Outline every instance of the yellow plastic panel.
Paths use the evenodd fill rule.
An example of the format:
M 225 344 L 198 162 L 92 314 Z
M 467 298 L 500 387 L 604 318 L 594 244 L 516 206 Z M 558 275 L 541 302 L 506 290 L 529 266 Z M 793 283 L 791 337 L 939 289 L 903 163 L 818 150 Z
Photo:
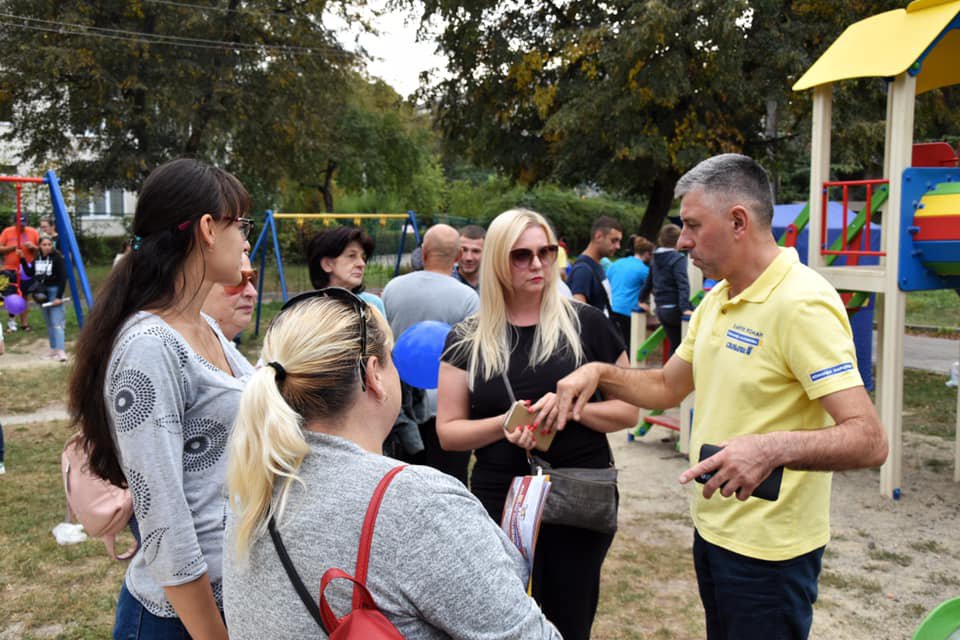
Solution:
M 917 88 L 916 92 L 918 95 L 931 90 L 960 83 L 960 30 L 955 29 L 948 32 L 944 37 L 922 62 L 922 69 L 917 79 Z
M 915 217 L 950 216 L 960 215 L 960 194 L 951 194 L 949 195 L 926 195 L 920 201 L 925 207 L 916 211 Z
M 898 9 L 871 16 L 848 27 L 841 35 L 792 87 L 796 92 L 845 79 L 861 77 L 895 77 L 908 69 L 960 11 L 960 0 L 938 2 L 934 0 L 916 0 L 907 10 Z M 960 77 L 960 70 L 954 69 L 948 71 L 946 64 L 936 64 L 932 72 L 935 79 L 928 88 L 923 83 L 927 65 L 918 78 L 918 92 L 956 82 Z M 937 53 L 943 43 L 932 52 Z M 952 81 L 946 81 L 947 77 L 956 78 Z

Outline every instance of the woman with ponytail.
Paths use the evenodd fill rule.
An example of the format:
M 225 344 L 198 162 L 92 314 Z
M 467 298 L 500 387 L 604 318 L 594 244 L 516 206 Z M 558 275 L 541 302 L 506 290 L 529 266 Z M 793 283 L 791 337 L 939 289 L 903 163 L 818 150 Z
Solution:
M 294 589 L 267 529 L 272 520 L 296 572 L 315 603 L 322 574 L 331 567 L 354 571 L 363 517 L 376 485 L 398 462 L 379 454 L 399 412 L 401 393 L 398 375 L 390 356 L 392 340 L 385 318 L 348 289 L 327 288 L 290 299 L 265 334 L 261 358 L 264 363 L 247 384 L 229 446 L 228 477 L 231 506 L 227 522 L 224 569 L 224 600 L 227 623 L 233 640 L 275 638 L 312 640 L 324 635 Z M 457 479 L 425 466 L 409 466 L 396 476 L 383 497 L 373 534 L 367 586 L 380 610 L 406 639 L 477 638 L 496 639 L 560 639 L 559 635 L 524 591 L 528 578 L 525 561 L 477 501 Z M 326 598 L 339 617 L 350 609 L 351 584 L 340 579 L 327 587 Z
M 147 177 L 139 193 L 132 228 L 134 236 L 130 254 L 116 265 L 99 293 L 76 346 L 76 366 L 70 383 L 69 406 L 73 422 L 82 428 L 92 472 L 116 485 L 129 487 L 143 543 L 128 567 L 118 601 L 113 637 L 117 639 L 191 638 L 228 638 L 222 614 L 221 564 L 226 503 L 225 490 L 226 461 L 225 448 L 245 380 L 254 370 L 200 309 L 214 283 L 234 285 L 241 281 L 241 259 L 252 222 L 243 216 L 250 210 L 250 196 L 236 178 L 222 170 L 191 159 L 179 159 L 160 166 Z

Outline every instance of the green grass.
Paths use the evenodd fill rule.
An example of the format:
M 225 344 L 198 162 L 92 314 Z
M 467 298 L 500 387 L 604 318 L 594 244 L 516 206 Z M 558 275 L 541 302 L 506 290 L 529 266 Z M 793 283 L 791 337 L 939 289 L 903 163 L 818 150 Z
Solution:
M 868 556 L 873 560 L 881 562 L 889 562 L 901 566 L 906 567 L 912 564 L 912 558 L 907 555 L 885 550 L 877 549 L 872 549 L 868 551 Z
M 954 290 L 937 290 L 933 291 L 920 291 L 908 293 L 906 303 L 906 324 L 911 325 L 924 325 L 933 327 L 950 328 L 960 327 L 960 296 Z
M 871 579 L 854 575 L 842 575 L 826 568 L 821 574 L 820 579 L 821 588 L 827 586 L 842 590 L 859 592 L 864 595 L 873 595 L 881 592 L 882 588 L 879 582 Z
M 903 392 L 904 406 L 903 429 L 923 434 L 950 438 L 954 436 L 956 425 L 957 392 L 955 388 L 948 387 L 944 384 L 946 376 L 936 373 L 906 369 L 904 373 L 904 387 Z
M 109 638 L 116 601 L 126 564 L 109 560 L 100 541 L 94 539 L 78 545 L 58 546 L 49 530 L 64 518 L 64 501 L 59 469 L 59 453 L 70 432 L 63 422 L 27 425 L 6 431 L 7 474 L 0 479 L 0 502 L 3 506 L 0 522 L 0 581 L 5 595 L 0 600 L 0 635 L 8 637 Z M 123 549 L 132 539 L 125 534 L 120 543 Z
M 17 368 L 7 371 L 3 377 L 3 414 L 28 413 L 52 404 L 63 405 L 66 395 L 70 366 L 59 363 L 44 365 L 35 368 Z

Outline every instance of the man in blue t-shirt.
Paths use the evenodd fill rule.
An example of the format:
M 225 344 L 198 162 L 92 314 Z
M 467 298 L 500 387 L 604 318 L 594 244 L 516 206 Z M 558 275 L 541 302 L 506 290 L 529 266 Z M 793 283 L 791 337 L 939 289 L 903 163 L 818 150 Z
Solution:
M 641 236 L 636 236 L 633 241 L 634 255 L 622 258 L 613 263 L 607 271 L 607 276 L 610 282 L 612 292 L 611 299 L 612 314 L 611 318 L 620 330 L 626 344 L 630 346 L 630 335 L 631 313 L 633 309 L 639 303 L 639 295 L 649 274 L 649 263 L 654 247 L 653 243 Z
M 600 263 L 600 259 L 612 257 L 619 250 L 622 237 L 622 228 L 619 222 L 607 216 L 602 216 L 593 223 L 591 230 L 591 240 L 574 264 L 566 281 L 575 299 L 600 309 L 609 317 L 611 312 L 610 304 L 611 292 L 610 283 Z

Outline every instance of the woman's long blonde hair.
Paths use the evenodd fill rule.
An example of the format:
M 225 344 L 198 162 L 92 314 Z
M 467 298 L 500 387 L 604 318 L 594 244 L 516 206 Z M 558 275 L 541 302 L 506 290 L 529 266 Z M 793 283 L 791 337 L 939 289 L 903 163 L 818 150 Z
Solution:
M 512 294 L 510 251 L 524 231 L 532 226 L 542 228 L 550 244 L 557 244 L 556 237 L 550 225 L 542 215 L 531 210 L 516 208 L 501 213 L 490 223 L 484 242 L 484 253 L 480 268 L 480 310 L 473 320 L 465 324 L 466 330 L 454 348 L 465 348 L 469 349 L 468 384 L 472 388 L 478 372 L 485 381 L 506 371 L 512 347 L 507 324 L 507 300 Z M 560 295 L 558 288 L 558 268 L 555 263 L 544 270 L 545 282 L 529 365 L 534 367 L 545 362 L 559 350 L 569 349 L 579 366 L 584 356 L 579 334 L 580 322 L 572 303 Z
M 243 391 L 238 417 L 230 440 L 227 476 L 231 505 L 238 517 L 235 537 L 237 556 L 242 562 L 248 557 L 250 545 L 264 534 L 271 516 L 279 520 L 282 516 L 290 487 L 298 480 L 299 467 L 310 449 L 301 430 L 305 424 L 317 420 L 336 421 L 355 401 L 360 388 L 358 357 L 387 357 L 392 347 L 392 338 L 385 320 L 370 306 L 366 307 L 367 327 L 367 351 L 360 355 L 359 315 L 353 305 L 332 297 L 317 297 L 299 303 L 278 315 L 265 334 L 261 355 L 263 363 L 278 363 L 286 373 L 278 379 L 278 370 L 265 364 L 254 373 Z M 283 486 L 275 502 L 273 498 L 274 484 L 282 478 Z

